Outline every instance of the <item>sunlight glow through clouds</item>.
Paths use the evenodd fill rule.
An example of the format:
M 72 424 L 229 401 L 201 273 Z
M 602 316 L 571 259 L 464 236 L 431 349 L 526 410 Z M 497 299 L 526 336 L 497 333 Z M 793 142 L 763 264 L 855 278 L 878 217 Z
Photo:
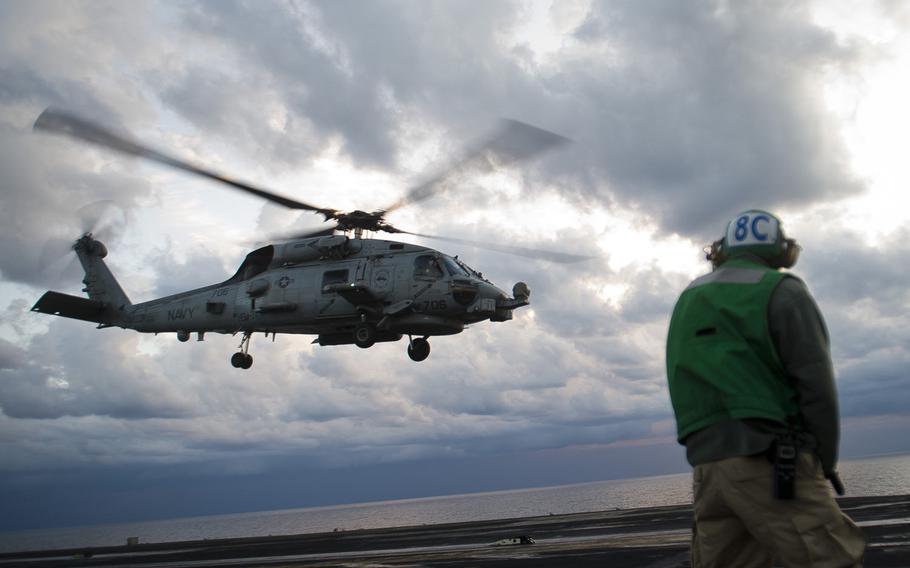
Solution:
M 837 2 L 815 2 L 812 7 L 815 20 L 820 26 L 833 32 L 844 45 L 859 41 L 887 54 L 871 61 L 866 57 L 850 71 L 828 70 L 824 72 L 821 97 L 828 109 L 839 121 L 843 141 L 848 151 L 853 170 L 867 188 L 864 193 L 841 201 L 835 208 L 838 216 L 847 220 L 847 225 L 863 234 L 871 245 L 910 222 L 910 160 L 906 159 L 906 139 L 910 130 L 910 62 L 910 34 L 907 30 L 907 12 L 898 17 L 886 10 L 900 10 L 899 5 L 891 4 L 870 8 L 868 3 L 851 0 Z M 693 274 L 703 270 L 701 255 L 691 253 L 693 245 L 699 250 L 703 244 L 677 238 L 654 239 L 655 231 L 644 229 L 630 216 L 624 219 L 609 218 L 600 212 L 582 214 L 555 208 L 551 202 L 540 209 L 546 211 L 547 228 L 553 230 L 570 217 L 588 217 L 580 222 L 607 228 L 597 238 L 598 246 L 608 254 L 611 269 L 618 270 L 631 264 L 656 261 L 669 270 Z M 582 21 L 590 2 L 581 1 L 568 3 L 530 2 L 524 4 L 526 17 L 510 38 L 514 45 L 527 45 L 539 65 L 565 49 L 572 33 Z M 794 235 L 809 231 L 818 220 L 819 210 L 789 211 L 779 210 Z M 616 300 L 622 288 L 612 284 L 610 291 L 601 291 L 602 296 Z
M 910 164 L 906 157 L 907 139 L 910 128 L 910 72 L 910 36 L 905 25 L 907 18 L 896 18 L 880 10 L 859 9 L 855 2 L 820 2 L 815 6 L 817 22 L 835 32 L 841 40 L 847 42 L 856 37 L 868 42 L 884 54 L 845 75 L 828 74 L 824 86 L 824 102 L 840 121 L 843 140 L 849 152 L 853 169 L 867 187 L 866 193 L 841 202 L 842 215 L 850 218 L 849 225 L 863 234 L 872 245 L 910 221 Z
M 551 61 L 572 39 L 571 35 L 584 20 L 590 9 L 591 0 L 566 0 L 553 2 L 536 0 L 521 2 L 523 10 L 522 23 L 514 28 L 508 40 L 512 45 L 525 45 L 532 51 L 537 64 L 545 64 Z

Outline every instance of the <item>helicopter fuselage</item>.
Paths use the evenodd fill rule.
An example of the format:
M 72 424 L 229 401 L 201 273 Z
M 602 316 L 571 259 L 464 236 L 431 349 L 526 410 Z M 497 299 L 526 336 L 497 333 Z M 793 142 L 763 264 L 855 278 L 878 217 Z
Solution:
M 490 319 L 509 320 L 515 304 L 501 305 L 510 299 L 507 294 L 456 260 L 429 248 L 392 241 L 339 237 L 335 236 L 266 247 L 276 252 L 292 252 L 291 247 L 322 248 L 329 257 L 303 261 L 274 255 L 272 260 L 260 273 L 255 265 L 257 250 L 249 256 L 254 259 L 234 277 L 223 283 L 134 305 L 125 316 L 122 326 L 145 332 L 206 332 L 235 333 L 240 331 L 312 334 L 327 336 L 350 331 L 361 321 L 383 322 L 378 330 L 411 335 L 448 335 L 462 332 L 464 325 Z M 330 246 L 318 247 L 319 240 Z M 258 255 L 267 258 L 268 252 Z
M 377 342 L 396 341 L 406 335 L 410 336 L 409 353 L 414 360 L 423 360 L 429 352 L 428 336 L 459 334 L 468 325 L 485 320 L 506 321 L 512 318 L 512 310 L 528 304 L 529 291 L 523 283 L 516 284 L 511 297 L 458 259 L 426 247 L 388 240 L 351 238 L 341 235 L 310 238 L 262 247 L 248 254 L 235 275 L 221 283 L 137 304 L 130 304 L 101 260 L 107 252 L 103 245 L 87 234 L 74 247 L 86 271 L 85 283 L 90 300 L 58 294 L 40 299 L 33 310 L 71 317 L 65 302 L 79 300 L 94 317 L 79 317 L 100 323 L 100 327 L 121 327 L 149 333 L 175 332 L 181 341 L 187 341 L 194 332 L 201 341 L 205 333 L 245 334 L 240 351 L 246 356 L 250 334 L 259 332 L 267 334 L 313 334 L 320 345 L 354 344 L 367 348 Z M 423 339 L 414 356 L 414 335 Z M 110 293 L 109 287 L 116 287 L 119 293 Z M 105 276 L 114 283 L 105 284 Z

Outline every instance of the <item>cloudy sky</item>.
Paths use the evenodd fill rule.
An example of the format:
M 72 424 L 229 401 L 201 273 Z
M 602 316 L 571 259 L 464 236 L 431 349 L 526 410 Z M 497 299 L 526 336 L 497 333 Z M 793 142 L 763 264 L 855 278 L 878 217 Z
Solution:
M 910 120 L 910 12 L 903 2 L 546 1 L 94 2 L 13 0 L 0 3 L 0 489 L 0 530 L 283 508 L 556 484 L 687 471 L 665 388 L 663 344 L 671 306 L 688 280 L 709 269 L 700 251 L 737 211 L 755 206 L 773 210 L 805 249 L 797 269 L 816 296 L 830 326 L 841 400 L 844 458 L 910 450 L 909 301 L 905 268 L 910 262 L 907 137 Z M 567 267 L 462 246 L 422 243 L 460 256 L 506 290 L 518 279 L 530 283 L 533 302 L 510 322 L 478 324 L 459 336 L 435 338 L 430 359 L 417 365 L 406 357 L 404 343 L 319 348 L 306 336 L 253 337 L 251 371 L 229 367 L 239 337 L 209 335 L 204 343 L 178 343 L 172 335 L 151 336 L 28 312 L 44 289 L 79 294 L 81 273 L 69 260 L 50 253 L 82 232 L 81 208 L 104 199 L 116 203 L 102 221 L 109 263 L 133 302 L 224 280 L 266 235 L 318 225 L 314 215 L 296 215 L 196 178 L 31 130 L 36 117 L 49 105 L 83 115 L 169 152 L 320 206 L 370 210 L 387 205 L 507 117 L 544 127 L 574 141 L 526 165 L 467 178 L 457 189 L 392 214 L 389 221 L 408 230 L 594 255 L 597 259 Z

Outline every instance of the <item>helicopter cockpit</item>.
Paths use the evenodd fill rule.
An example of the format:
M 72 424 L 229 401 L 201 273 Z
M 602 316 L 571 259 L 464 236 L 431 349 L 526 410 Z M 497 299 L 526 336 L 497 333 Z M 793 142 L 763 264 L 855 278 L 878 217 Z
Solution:
M 436 255 L 430 254 L 416 256 L 414 263 L 414 276 L 423 279 L 438 279 L 443 277 L 444 273 L 440 264 L 439 260 Z
M 449 273 L 454 277 L 462 277 L 471 275 L 470 271 L 464 267 L 455 259 L 444 256 L 443 255 L 442 260 L 446 267 Z
M 482 275 L 469 267 L 459 260 L 459 259 L 440 254 L 425 254 L 415 257 L 414 264 L 414 276 L 418 278 L 427 279 L 439 279 L 448 275 L 455 278 L 475 277 L 482 279 Z
M 459 259 L 457 255 L 454 257 L 443 256 L 443 259 L 452 276 L 459 277 L 465 276 L 474 277 L 486 281 L 481 272 L 475 270 Z

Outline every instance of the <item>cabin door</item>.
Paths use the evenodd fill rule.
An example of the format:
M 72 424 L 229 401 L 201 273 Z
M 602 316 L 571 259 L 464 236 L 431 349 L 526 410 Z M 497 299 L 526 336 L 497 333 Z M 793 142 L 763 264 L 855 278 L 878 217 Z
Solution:
M 354 315 L 354 307 L 338 293 L 332 290 L 333 285 L 354 283 L 360 263 L 346 262 L 326 264 L 323 268 L 319 280 L 319 290 L 317 296 L 317 318 L 341 317 Z

